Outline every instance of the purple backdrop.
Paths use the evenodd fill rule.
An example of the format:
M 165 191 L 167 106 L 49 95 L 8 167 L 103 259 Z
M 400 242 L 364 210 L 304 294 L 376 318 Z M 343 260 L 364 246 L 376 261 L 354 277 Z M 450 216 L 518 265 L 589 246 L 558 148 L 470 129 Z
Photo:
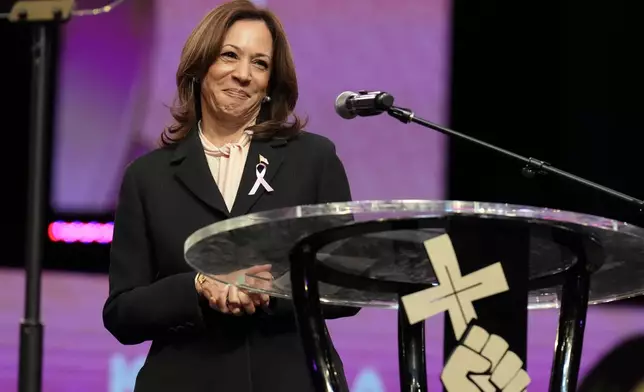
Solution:
M 267 3 L 283 21 L 294 53 L 301 92 L 297 112 L 310 117 L 309 130 L 330 137 L 336 144 L 347 169 L 355 199 L 379 199 L 398 198 L 431 199 L 443 197 L 443 139 L 441 135 L 385 116 L 367 119 L 343 120 L 334 113 L 333 104 L 337 95 L 345 90 L 378 89 L 393 93 L 399 105 L 412 108 L 424 117 L 440 123 L 445 123 L 449 81 L 449 0 L 400 0 L 394 3 L 383 0 L 271 0 Z M 192 0 L 190 5 L 178 0 L 138 0 L 127 2 L 108 14 L 74 19 L 66 27 L 62 53 L 54 154 L 52 205 L 59 212 L 103 212 L 112 210 L 124 165 L 138 154 L 152 147 L 169 118 L 167 107 L 175 96 L 174 77 L 182 45 L 191 30 L 216 1 Z
M 137 372 L 147 351 L 148 343 L 137 346 L 122 346 L 105 331 L 102 325 L 101 312 L 107 289 L 107 279 L 103 276 L 59 273 L 45 273 L 43 284 L 43 315 L 45 329 L 44 392 L 130 392 Z M 353 319 L 330 321 L 330 330 L 344 361 L 352 392 L 393 392 L 399 390 L 398 380 L 396 314 L 393 310 L 366 309 Z M 24 276 L 21 270 L 0 270 L 0 353 L 0 391 L 13 392 L 17 390 L 18 325 L 22 314 Z M 626 337 L 644 331 L 644 317 L 634 309 L 602 306 L 596 306 L 589 309 L 582 366 L 582 374 L 608 350 Z M 533 380 L 531 391 L 546 391 L 555 338 L 557 319 L 557 310 L 538 310 L 529 313 L 529 345 L 528 370 Z M 427 323 L 428 374 L 431 390 L 439 390 L 438 376 L 442 361 L 442 316 L 430 319 Z
M 292 43 L 301 91 L 298 112 L 311 118 L 309 129 L 334 139 L 347 169 L 355 199 L 387 199 L 392 198 L 439 199 L 444 196 L 444 147 L 442 135 L 414 126 L 406 126 L 386 116 L 348 121 L 340 119 L 333 111 L 334 98 L 343 90 L 382 89 L 394 94 L 400 106 L 413 108 L 422 117 L 446 124 L 449 80 L 450 0 L 298 0 L 268 0 L 268 4 L 281 18 Z M 174 96 L 174 74 L 183 42 L 196 23 L 215 2 L 203 0 L 180 1 L 176 0 L 139 0 L 127 2 L 108 15 L 73 19 L 65 28 L 56 121 L 52 205 L 59 212 L 111 212 L 124 167 L 133 157 L 152 148 L 169 117 L 167 108 Z M 43 307 L 46 332 L 44 392 L 124 392 L 129 391 L 149 345 L 130 347 L 120 346 L 102 327 L 101 308 L 108 291 L 106 277 L 47 273 L 44 278 Z M 341 353 L 354 392 L 398 391 L 396 314 L 388 310 L 363 310 L 356 318 L 330 322 L 331 332 Z M 0 391 L 16 391 L 18 326 L 22 310 L 23 275 L 16 271 L 0 271 Z M 624 337 L 644 329 L 644 318 L 626 309 L 594 307 L 589 313 L 583 368 L 587 369 L 601 354 Z M 529 370 L 534 391 L 546 391 L 558 315 L 554 309 L 530 312 Z M 438 376 L 442 361 L 442 316 L 428 320 L 428 366 L 432 389 L 438 387 Z

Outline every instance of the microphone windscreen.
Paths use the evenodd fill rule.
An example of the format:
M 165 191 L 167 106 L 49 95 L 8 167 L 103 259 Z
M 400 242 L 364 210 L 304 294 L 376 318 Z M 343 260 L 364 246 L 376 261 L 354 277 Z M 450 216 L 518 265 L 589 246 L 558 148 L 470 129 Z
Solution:
M 345 91 L 339 95 L 336 99 L 335 104 L 335 110 L 338 115 L 343 118 L 348 119 L 354 119 L 357 115 L 351 110 L 350 110 L 347 104 L 348 99 L 357 95 L 356 93 L 349 91 Z

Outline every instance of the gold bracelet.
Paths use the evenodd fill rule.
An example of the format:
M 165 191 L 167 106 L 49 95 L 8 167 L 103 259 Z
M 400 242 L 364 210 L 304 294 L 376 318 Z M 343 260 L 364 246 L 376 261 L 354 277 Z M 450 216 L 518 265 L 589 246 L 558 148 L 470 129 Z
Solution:
M 196 277 L 197 281 L 201 287 L 203 284 L 207 280 L 206 276 L 200 273 L 198 273 Z

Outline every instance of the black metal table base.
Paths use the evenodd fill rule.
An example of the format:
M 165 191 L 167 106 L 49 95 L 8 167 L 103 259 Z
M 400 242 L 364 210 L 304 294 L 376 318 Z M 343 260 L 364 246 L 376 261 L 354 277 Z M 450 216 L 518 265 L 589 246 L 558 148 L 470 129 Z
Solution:
M 303 340 L 304 349 L 310 374 L 317 392 L 349 392 L 346 381 L 342 379 L 343 372 L 338 372 L 332 356 L 332 344 L 322 316 L 318 284 L 314 271 L 317 252 L 312 252 L 309 246 L 295 247 L 290 258 L 297 261 L 298 268 L 292 269 L 292 279 L 301 283 L 292 286 L 293 299 L 296 310 L 296 317 Z
M 551 374 L 549 392 L 576 392 L 581 361 L 584 333 L 586 321 L 590 277 L 587 271 L 583 270 L 578 273 L 570 273 L 563 285 L 556 344 Z
M 410 325 L 401 302 L 399 302 L 398 313 L 398 340 L 399 358 L 400 392 L 427 392 L 427 376 L 425 346 L 425 321 Z

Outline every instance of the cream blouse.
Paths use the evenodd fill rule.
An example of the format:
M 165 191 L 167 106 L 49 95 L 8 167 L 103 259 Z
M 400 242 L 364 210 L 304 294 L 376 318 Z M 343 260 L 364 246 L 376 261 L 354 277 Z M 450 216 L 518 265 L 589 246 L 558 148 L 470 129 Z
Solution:
M 236 197 L 243 172 L 249 149 L 252 135 L 251 131 L 245 131 L 237 143 L 228 143 L 221 147 L 218 147 L 211 143 L 204 135 L 201 128 L 201 121 L 198 125 L 200 139 L 205 152 L 209 168 L 214 180 L 218 187 L 222 195 L 229 212 L 231 211 Z

